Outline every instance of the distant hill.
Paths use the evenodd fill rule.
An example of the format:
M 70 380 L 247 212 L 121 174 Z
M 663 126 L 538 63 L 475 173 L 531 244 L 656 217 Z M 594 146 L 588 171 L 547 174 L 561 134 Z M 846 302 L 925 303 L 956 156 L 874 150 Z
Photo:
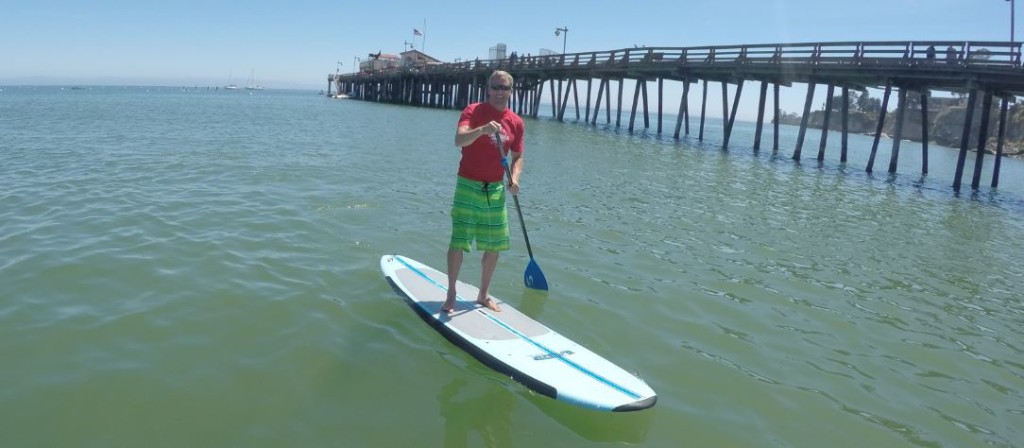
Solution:
M 965 98 L 929 98 L 928 116 L 929 140 L 935 144 L 955 148 L 960 148 L 967 102 Z M 878 112 L 881 108 L 879 100 L 867 97 L 866 92 L 858 96 L 852 91 L 848 128 L 850 133 L 874 135 L 877 124 Z M 1024 157 L 1024 103 L 1010 104 L 1007 116 L 1003 154 L 1007 156 Z M 902 137 L 907 140 L 920 142 L 922 131 L 921 106 L 912 93 L 905 113 Z M 994 99 L 990 119 L 986 153 L 995 154 L 998 133 L 999 101 Z M 976 150 L 981 114 L 981 98 L 974 112 L 969 149 Z M 840 102 L 837 96 L 833 101 L 833 111 L 830 118 L 829 129 L 835 131 L 841 131 L 841 113 L 838 109 Z M 894 135 L 896 111 L 887 111 L 882 133 L 888 136 Z M 808 127 L 818 129 L 823 128 L 824 110 L 812 111 L 808 121 Z M 801 114 L 782 112 L 779 123 L 800 126 Z M 896 99 L 894 94 L 890 101 Z

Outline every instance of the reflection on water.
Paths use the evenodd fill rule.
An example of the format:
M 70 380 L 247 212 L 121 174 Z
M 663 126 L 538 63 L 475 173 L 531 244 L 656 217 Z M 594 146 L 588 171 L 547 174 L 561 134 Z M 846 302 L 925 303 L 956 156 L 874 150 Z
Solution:
M 656 414 L 656 409 L 625 413 L 604 412 L 584 409 L 533 393 L 514 383 L 502 384 L 501 380 L 484 376 L 468 378 L 464 375 L 460 375 L 442 387 L 437 397 L 441 415 L 444 419 L 444 447 L 486 446 L 491 447 L 503 447 L 512 446 L 514 421 L 513 416 L 518 401 L 522 400 L 530 403 L 552 420 L 587 441 L 638 444 L 644 442 Z M 532 432 L 521 429 L 516 434 Z M 513 387 L 517 392 L 513 392 L 509 387 Z
M 648 431 L 656 413 L 656 408 L 633 412 L 623 413 L 604 412 L 584 409 L 542 396 L 530 394 L 527 400 L 545 414 L 574 433 L 587 440 L 597 442 L 612 442 L 638 444 L 646 440 Z
M 519 304 L 516 309 L 533 319 L 538 320 L 543 311 L 548 299 L 548 292 L 527 288 L 523 288 L 523 292 L 520 298 Z
M 442 388 L 437 398 L 440 405 L 440 414 L 445 419 L 444 436 L 444 447 L 470 447 L 470 436 L 475 433 L 479 436 L 485 447 L 506 447 L 511 445 L 511 416 L 516 404 L 515 396 L 495 381 L 474 381 L 471 386 L 464 377 L 457 377 Z

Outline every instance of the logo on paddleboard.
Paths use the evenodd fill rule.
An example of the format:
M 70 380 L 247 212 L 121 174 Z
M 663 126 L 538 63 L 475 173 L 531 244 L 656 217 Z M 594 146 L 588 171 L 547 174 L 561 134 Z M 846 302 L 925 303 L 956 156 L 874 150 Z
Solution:
M 559 358 L 575 354 L 570 350 L 565 350 L 557 354 L 550 353 L 539 355 L 534 356 L 533 359 L 539 361 L 559 357 Z

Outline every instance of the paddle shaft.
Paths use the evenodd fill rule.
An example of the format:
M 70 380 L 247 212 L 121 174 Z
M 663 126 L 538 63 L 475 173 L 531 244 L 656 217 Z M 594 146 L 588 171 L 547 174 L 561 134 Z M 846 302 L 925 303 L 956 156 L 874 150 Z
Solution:
M 525 224 L 521 211 L 517 195 L 516 194 L 512 194 L 516 209 L 521 225 L 522 230 L 528 253 L 531 259 L 533 258 L 532 251 Z M 509 179 L 510 183 L 512 178 L 511 175 L 510 169 L 506 164 L 505 169 Z
M 530 243 L 518 199 L 517 194 L 512 194 L 517 213 L 521 226 L 528 253 L 531 259 L 533 259 L 532 249 Z M 508 183 L 511 184 L 513 178 L 509 164 L 503 150 L 503 143 L 499 132 L 494 134 L 498 143 L 498 150 L 508 179 Z

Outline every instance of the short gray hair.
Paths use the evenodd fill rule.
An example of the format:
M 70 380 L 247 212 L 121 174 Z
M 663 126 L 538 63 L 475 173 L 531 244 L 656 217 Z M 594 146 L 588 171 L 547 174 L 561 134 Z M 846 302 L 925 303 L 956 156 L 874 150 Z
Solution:
M 507 80 L 510 86 L 514 85 L 514 80 L 511 74 L 505 71 L 501 70 L 495 70 L 490 76 L 488 81 L 490 82 L 496 78 L 501 78 Z

